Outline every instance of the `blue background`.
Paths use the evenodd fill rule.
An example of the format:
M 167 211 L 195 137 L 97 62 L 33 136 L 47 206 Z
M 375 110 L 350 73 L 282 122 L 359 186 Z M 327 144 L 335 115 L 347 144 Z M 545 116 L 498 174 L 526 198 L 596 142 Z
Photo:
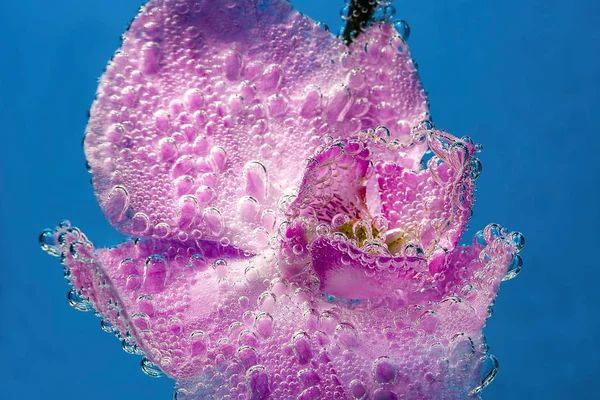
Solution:
M 484 145 L 483 165 L 471 234 L 493 221 L 525 234 L 524 269 L 517 279 L 503 283 L 493 316 L 485 330 L 492 350 L 502 364 L 497 379 L 484 392 L 484 399 L 598 399 L 597 378 L 600 373 L 598 296 L 594 287 L 600 279 L 599 255 L 599 114 L 600 72 L 597 27 L 600 22 L 600 5 L 597 1 L 537 0 L 482 1 L 478 0 L 396 1 L 397 17 L 408 20 L 413 30 L 408 41 L 430 97 L 435 124 L 459 136 L 468 135 Z M 97 79 L 119 44 L 119 37 L 141 4 L 140 0 L 67 0 L 59 1 L 22 0 L 0 2 L 0 168 L 0 247 L 2 275 L 0 286 L 0 399 L 171 399 L 172 383 L 168 378 L 153 379 L 140 372 L 139 357 L 124 354 L 115 338 L 99 329 L 99 319 L 73 310 L 66 301 L 67 286 L 58 263 L 38 249 L 37 233 L 66 217 L 82 228 L 98 246 L 114 245 L 122 239 L 106 222 L 95 201 L 86 170 L 81 145 L 87 110 L 93 99 Z M 339 27 L 340 0 L 294 0 L 300 10 L 332 27 Z

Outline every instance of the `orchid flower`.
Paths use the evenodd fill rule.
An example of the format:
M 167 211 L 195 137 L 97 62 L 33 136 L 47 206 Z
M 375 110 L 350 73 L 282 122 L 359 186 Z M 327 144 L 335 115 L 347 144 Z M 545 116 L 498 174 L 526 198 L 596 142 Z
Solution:
M 123 37 L 122 46 L 103 73 L 83 143 L 97 199 L 112 226 L 133 238 L 113 248 L 96 249 L 81 231 L 66 222 L 40 236 L 43 249 L 61 258 L 72 287 L 68 298 L 76 309 L 97 311 L 105 330 L 115 333 L 127 352 L 143 355 L 142 369 L 151 376 L 167 375 L 176 380 L 176 399 L 475 399 L 496 374 L 497 362 L 489 353 L 482 331 L 501 280 L 513 277 L 521 267 L 522 235 L 492 224 L 476 235 L 472 245 L 458 246 L 472 211 L 475 180 L 481 171 L 477 144 L 436 129 L 429 119 L 427 99 L 405 41 L 390 21 L 372 22 L 349 45 L 297 11 L 286 0 L 152 0 L 143 7 Z

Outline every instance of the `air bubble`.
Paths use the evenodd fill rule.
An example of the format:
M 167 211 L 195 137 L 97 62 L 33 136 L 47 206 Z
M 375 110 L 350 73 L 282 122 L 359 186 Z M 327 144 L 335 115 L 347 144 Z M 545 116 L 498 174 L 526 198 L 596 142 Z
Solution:
M 250 196 L 243 196 L 238 202 L 238 212 L 242 220 L 249 222 L 255 221 L 258 215 L 259 205 L 257 201 L 254 197 Z
M 340 323 L 335 330 L 335 335 L 339 343 L 348 348 L 353 348 L 358 346 L 359 342 L 358 338 L 358 334 L 355 327 L 348 323 Z
M 92 262 L 94 259 L 94 249 L 92 244 L 88 241 L 81 242 L 83 241 L 76 240 L 71 243 L 69 247 L 69 251 L 75 260 L 83 262 Z
M 121 342 L 123 350 L 127 353 L 129 354 L 136 355 L 142 355 L 144 354 L 142 350 L 135 344 L 130 343 L 130 342 L 125 339 L 124 338 Z
M 298 332 L 293 335 L 292 339 L 293 349 L 297 361 L 301 364 L 306 364 L 312 359 L 313 355 L 309 336 L 304 332 Z
M 158 145 L 158 153 L 160 156 L 160 160 L 165 161 L 169 161 L 177 157 L 178 153 L 177 145 L 174 139 L 169 137 L 170 138 L 163 138 L 159 140 Z
M 283 71 L 281 66 L 275 64 L 268 67 L 264 72 L 259 82 L 259 87 L 264 91 L 268 92 L 272 92 L 276 91 L 279 87 L 283 78 Z
M 196 270 L 199 271 L 203 271 L 207 269 L 208 265 L 206 258 L 201 254 L 196 254 L 192 255 L 189 260 L 189 264 Z
M 125 133 L 125 129 L 123 125 L 118 123 L 112 125 L 106 130 L 105 134 L 111 143 L 117 144 L 122 140 Z
M 373 400 L 397 400 L 399 399 L 397 394 L 393 391 L 389 389 L 379 388 L 380 389 L 376 389 L 373 393 Z
M 249 346 L 254 347 L 258 346 L 259 342 L 259 340 L 257 336 L 252 332 L 248 330 L 245 330 L 241 332 L 240 331 L 238 341 L 240 345 L 245 345 Z
M 143 282 L 142 281 L 143 290 L 149 293 L 156 293 L 160 292 L 165 288 L 168 270 L 167 267 L 167 261 L 162 255 L 153 255 L 148 257 L 144 265 Z
M 160 110 L 154 113 L 154 119 L 156 126 L 157 129 L 162 132 L 166 133 L 169 131 L 170 127 L 170 118 L 168 112 L 164 110 Z
M 153 74 L 157 72 L 159 67 L 160 57 L 160 48 L 158 44 L 153 42 L 148 42 L 142 46 L 139 66 L 141 70 L 144 74 Z
M 226 77 L 230 80 L 237 80 L 240 78 L 242 67 L 242 58 L 239 52 L 231 49 L 223 58 L 223 66 Z M 232 2 L 236 0 L 226 0 L 229 2 Z
M 138 212 L 133 216 L 131 228 L 133 233 L 137 235 L 141 235 L 147 233 L 149 229 L 150 225 L 150 219 L 146 214 L 142 212 Z
M 236 356 L 240 362 L 246 370 L 253 366 L 257 364 L 258 360 L 258 356 L 257 352 L 253 347 L 247 346 L 242 346 L 236 350 Z
M 261 312 L 255 317 L 254 326 L 254 330 L 261 336 L 267 338 L 271 336 L 273 332 L 273 327 L 274 323 L 273 318 L 269 313 L 265 312 Z
M 192 156 L 188 155 L 185 155 L 178 158 L 174 164 L 171 170 L 171 174 L 172 178 L 177 178 L 184 175 L 190 175 L 194 167 L 194 160 Z
M 375 134 L 378 139 L 383 140 L 387 142 L 389 140 L 390 136 L 390 131 L 387 127 L 383 126 L 378 126 L 375 130 Z
M 504 237 L 503 236 L 502 229 L 500 225 L 493 223 L 492 224 L 488 224 L 484 229 L 483 234 L 485 240 L 488 244 L 493 242 L 495 239 Z
M 298 371 L 297 376 L 299 380 L 303 385 L 305 387 L 311 387 L 317 385 L 321 380 L 321 379 L 316 371 L 310 368 L 306 368 Z
M 165 375 L 164 374 L 160 368 L 146 357 L 143 357 L 141 361 L 141 368 L 143 372 L 150 377 L 159 378 Z
M 350 393 L 353 399 L 358 400 L 362 400 L 366 399 L 368 392 L 367 394 L 367 389 L 365 385 L 361 380 L 356 379 L 351 381 L 349 385 Z
M 309 118 L 314 116 L 320 112 L 322 107 L 322 103 L 323 97 L 321 90 L 319 86 L 314 84 L 308 86 L 304 89 L 303 96 L 302 104 L 299 113 L 302 117 Z
M 469 175 L 472 180 L 477 180 L 481 174 L 483 169 L 482 163 L 479 159 L 475 158 L 470 162 Z
M 289 102 L 286 97 L 278 93 L 272 95 L 267 98 L 267 104 L 269 111 L 270 116 L 275 117 L 281 116 L 281 115 L 285 114 L 288 108 Z
M 313 28 L 313 36 L 318 38 L 322 38 L 327 37 L 330 33 L 330 31 L 328 25 L 322 22 L 315 22 Z
M 334 87 L 331 92 L 329 97 L 329 101 L 326 114 L 329 121 L 335 121 L 339 122 L 343 121 L 346 115 L 350 109 L 352 105 L 352 94 L 350 90 L 347 86 L 343 84 L 339 84 Z
M 229 97 L 228 102 L 229 108 L 230 110 L 232 115 L 241 115 L 244 109 L 244 99 L 241 95 L 237 94 L 234 94 Z
M 133 314 L 131 318 L 134 325 L 134 326 L 140 330 L 148 330 L 150 327 L 150 319 L 148 315 L 142 312 L 138 312 L 134 314 Z
M 233 8 L 237 6 L 239 0 L 225 0 L 225 6 L 228 8 Z
M 493 381 L 497 374 L 499 368 L 499 364 L 497 358 L 490 354 L 488 354 L 482 359 L 481 366 L 481 378 L 482 376 L 481 384 L 472 390 L 468 395 L 473 395 L 479 393 Z
M 155 225 L 154 230 L 154 236 L 158 238 L 165 238 L 170 235 L 171 231 L 171 228 L 169 224 L 163 222 Z
M 214 168 L 216 172 L 224 172 L 227 161 L 227 153 L 224 148 L 219 146 L 214 146 L 216 147 L 211 148 L 210 152 L 211 158 L 211 163 Z
M 298 256 L 302 255 L 304 252 L 304 246 L 303 246 L 300 244 L 295 244 L 292 248 L 293 253 Z
M 128 275 L 133 274 L 138 272 L 137 269 L 135 261 L 131 258 L 124 258 L 119 264 L 118 270 L 120 274 Z
M 204 95 L 200 90 L 196 89 L 191 89 L 185 92 L 184 99 L 188 106 L 188 109 L 192 112 L 197 111 L 201 109 L 204 103 Z
M 396 8 L 392 5 L 390 4 L 384 8 L 384 12 L 386 17 L 386 20 L 390 20 L 394 18 L 396 13 Z
M 213 207 L 205 209 L 203 213 L 203 219 L 208 228 L 212 234 L 216 236 L 220 235 L 223 229 L 223 219 L 221 214 L 219 210 Z
M 149 295 L 143 295 L 139 296 L 137 300 L 138 305 L 138 309 L 142 312 L 151 317 L 153 317 L 155 313 L 155 308 L 153 302 L 153 297 Z
M 227 274 L 228 270 L 227 266 L 227 262 L 223 259 L 219 258 L 213 262 L 212 267 L 215 271 L 217 278 L 224 278 Z
M 272 312 L 275 310 L 276 302 L 276 297 L 274 293 L 270 292 L 263 292 L 258 298 L 257 300 L 258 306 L 261 311 L 268 312 Z
M 74 308 L 79 311 L 85 312 L 93 310 L 94 308 L 91 302 L 86 298 L 82 296 L 80 292 L 75 289 L 71 289 L 68 293 L 67 297 L 70 305 Z
M 401 36 L 404 41 L 407 41 L 410 35 L 411 30 L 409 25 L 407 21 L 403 20 L 399 20 L 399 21 L 394 22 L 394 26 L 399 35 Z
M 196 330 L 190 334 L 190 338 L 192 357 L 203 356 L 206 352 L 208 348 L 209 344 L 209 337 L 204 331 L 200 330 Z
M 319 386 L 314 386 L 308 388 L 301 392 L 298 398 L 298 400 L 317 400 L 322 398 L 322 394 L 321 389 Z
M 259 277 L 260 276 L 258 271 L 255 267 L 251 266 L 250 266 L 245 269 L 244 274 L 247 282 L 250 283 L 257 281 Z
M 259 201 L 263 201 L 268 195 L 268 188 L 269 184 L 266 167 L 261 163 L 257 161 L 251 161 L 244 166 L 245 182 L 245 189 L 246 193 Z
M 39 237 L 39 243 L 42 250 L 51 255 L 57 257 L 61 255 L 62 253 L 59 247 L 57 247 L 54 238 L 54 233 L 52 229 L 47 229 L 42 232 Z
M 391 359 L 387 356 L 381 356 L 374 361 L 372 367 L 372 373 L 375 381 L 382 384 L 388 384 L 392 385 L 396 383 L 398 379 L 398 368 L 394 360 Z
M 476 351 L 475 346 L 473 341 L 470 337 L 463 333 L 459 333 L 452 337 L 451 342 L 453 347 L 451 352 L 448 358 L 451 363 L 457 364 L 461 360 L 469 359 L 475 355 Z
M 351 19 L 350 12 L 350 7 L 349 5 L 345 5 L 340 11 L 340 15 L 342 19 L 342 20 L 347 21 Z
M 523 248 L 525 244 L 525 239 L 523 235 L 519 232 L 512 232 L 509 236 L 509 238 L 508 238 L 510 242 L 514 247 L 517 252 L 520 252 Z
M 198 203 L 203 205 L 210 204 L 210 203 L 216 196 L 216 194 L 214 190 L 209 186 L 201 185 L 196 191 L 196 196 L 195 196 Z
M 505 275 L 502 279 L 502 281 L 505 281 L 510 280 L 516 277 L 520 272 L 523 266 L 523 261 L 520 255 L 516 254 L 512 257 L 512 259 Z
M 364 70 L 361 68 L 354 68 L 348 73 L 347 78 L 347 83 L 348 87 L 352 90 L 360 90 L 364 88 L 366 84 L 366 78 Z
M 113 224 L 119 222 L 123 221 L 125 218 L 125 212 L 129 204 L 129 195 L 125 187 L 118 185 L 112 188 L 107 198 L 103 208 L 107 217 Z
M 252 400 L 265 400 L 269 398 L 271 393 L 270 388 L 269 380 L 269 376 L 267 370 L 263 365 L 257 365 L 250 368 L 246 373 L 246 381 L 247 389 L 249 393 Z
M 318 236 L 325 236 L 329 235 L 331 231 L 331 227 L 327 224 L 319 224 L 316 228 L 316 232 Z
M 141 280 L 139 276 L 136 274 L 131 274 L 127 277 L 126 282 L 126 288 L 131 291 L 135 290 L 139 288 L 141 284 Z

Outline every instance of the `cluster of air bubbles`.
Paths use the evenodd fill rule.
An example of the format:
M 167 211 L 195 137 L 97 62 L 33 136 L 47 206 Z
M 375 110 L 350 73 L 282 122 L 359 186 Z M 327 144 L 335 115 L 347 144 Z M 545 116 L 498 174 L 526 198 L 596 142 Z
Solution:
M 70 222 L 65 220 L 60 223 L 56 229 L 46 229 L 39 235 L 39 244 L 42 250 L 53 256 L 60 257 L 64 267 L 64 276 L 68 281 L 70 286 L 74 286 L 73 275 L 70 265 L 70 260 L 85 263 L 87 268 L 93 268 L 95 255 L 94 246 L 78 228 L 71 226 Z M 137 343 L 136 339 L 128 330 L 123 334 L 96 309 L 90 297 L 84 294 L 83 290 L 79 290 L 74 287 L 67 292 L 67 299 L 70 306 L 79 311 L 86 312 L 93 311 L 95 316 L 100 319 L 100 327 L 104 332 L 113 334 L 120 341 L 125 352 L 135 355 L 145 355 Z M 145 358 L 142 362 L 142 370 L 149 375 L 156 377 L 161 376 L 160 369 Z M 116 310 L 115 316 L 121 320 L 120 305 L 110 298 L 108 306 Z M 98 288 L 108 290 L 109 286 L 107 279 L 101 275 L 95 276 L 100 280 Z
M 515 278 L 520 272 L 523 266 L 523 260 L 520 253 L 525 244 L 525 239 L 522 233 L 518 232 L 509 232 L 497 223 L 490 223 L 481 231 L 477 232 L 473 241 L 474 245 L 483 247 L 479 257 L 482 260 L 489 260 L 492 258 L 490 253 L 496 250 L 501 251 L 505 248 L 507 253 L 511 258 L 505 275 L 501 281 L 506 281 Z
M 455 161 L 464 165 L 455 165 L 468 173 L 469 178 L 473 181 L 477 180 L 481 174 L 483 167 L 481 161 L 475 156 L 483 150 L 483 146 L 474 142 L 472 138 L 468 136 L 464 136 L 459 139 L 453 138 L 445 132 L 437 130 L 431 120 L 423 120 L 411 129 L 411 135 L 412 141 L 408 143 L 402 143 L 401 148 L 407 149 L 416 145 L 427 143 L 429 147 L 424 153 L 420 163 L 421 169 L 427 169 L 431 164 L 435 165 L 441 161 L 449 161 L 448 157 L 454 156 Z
M 410 34 L 410 27 L 406 21 L 396 19 L 396 9 L 391 0 L 369 0 L 365 1 L 357 0 L 347 0 L 346 4 L 340 9 L 340 15 L 344 23 L 340 30 L 339 37 L 345 37 L 352 41 L 371 24 L 379 22 L 387 22 L 392 23 L 398 34 L 405 42 Z

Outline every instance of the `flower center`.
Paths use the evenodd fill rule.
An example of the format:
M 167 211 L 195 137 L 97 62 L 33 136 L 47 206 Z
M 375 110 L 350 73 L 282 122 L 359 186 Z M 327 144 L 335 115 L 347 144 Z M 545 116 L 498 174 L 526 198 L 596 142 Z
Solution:
M 377 227 L 377 224 L 360 219 L 353 219 L 337 227 L 336 231 L 345 235 L 349 239 L 355 241 L 360 249 L 368 248 L 370 244 L 383 244 L 392 255 L 400 253 L 404 247 L 409 242 L 410 238 L 409 233 L 399 228 L 392 229 L 387 231 Z

